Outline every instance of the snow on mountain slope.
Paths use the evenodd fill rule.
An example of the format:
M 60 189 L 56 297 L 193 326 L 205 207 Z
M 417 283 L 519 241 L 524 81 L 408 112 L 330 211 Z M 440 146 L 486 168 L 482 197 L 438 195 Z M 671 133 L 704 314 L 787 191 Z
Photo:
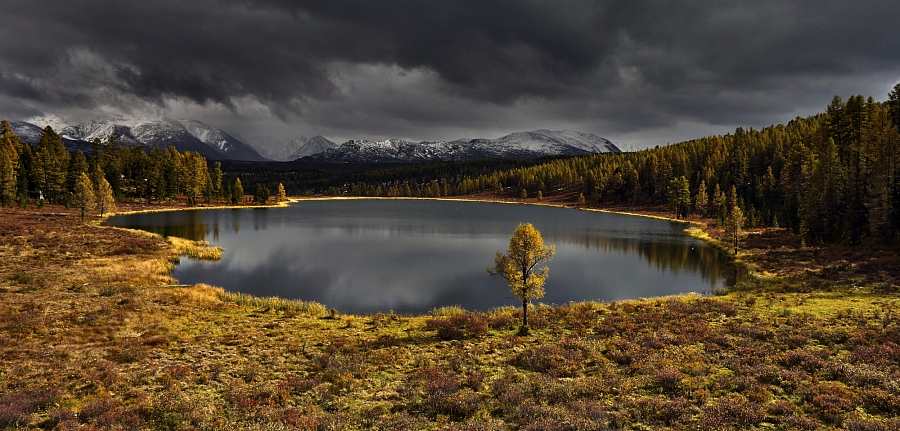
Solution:
M 117 136 L 122 144 L 130 147 L 141 145 L 149 148 L 174 146 L 180 151 L 194 151 L 209 159 L 225 159 L 255 161 L 263 161 L 268 160 L 261 156 L 253 148 L 221 130 L 196 120 L 180 120 L 169 118 L 148 119 L 119 116 L 109 120 L 64 126 L 57 123 L 58 132 L 64 139 L 66 145 L 72 149 L 84 147 L 83 143 L 89 143 L 95 139 L 106 140 L 109 135 Z M 26 135 L 32 136 L 35 144 L 39 139 L 42 128 L 30 123 L 16 122 Z
M 294 151 L 288 158 L 288 160 L 293 160 L 322 152 L 328 149 L 337 147 L 337 144 L 318 134 L 317 136 L 310 138 L 301 146 Z
M 321 152 L 329 148 L 333 148 L 339 145 L 321 136 L 317 136 L 310 138 L 302 136 L 285 139 L 281 139 L 262 137 L 255 137 L 242 140 L 250 145 L 266 158 L 278 161 L 289 161 Z
M 528 158 L 558 155 L 581 155 L 606 152 L 620 152 L 618 148 L 609 141 L 596 135 L 572 131 L 559 131 L 537 130 L 538 131 L 513 133 L 497 139 L 465 139 L 435 142 L 425 141 L 416 143 L 395 139 L 380 141 L 351 140 L 336 148 L 330 149 L 307 158 L 309 160 L 331 162 L 413 162 L 484 159 L 491 158 Z
M 42 128 L 36 125 L 27 122 L 19 121 L 10 121 L 10 125 L 14 133 L 19 137 L 21 141 L 28 143 L 32 145 L 37 145 L 43 132 Z
M 230 159 L 250 161 L 263 161 L 267 159 L 262 156 L 251 146 L 241 141 L 220 129 L 208 125 L 196 120 L 175 120 L 188 130 L 189 133 L 200 141 L 226 155 Z

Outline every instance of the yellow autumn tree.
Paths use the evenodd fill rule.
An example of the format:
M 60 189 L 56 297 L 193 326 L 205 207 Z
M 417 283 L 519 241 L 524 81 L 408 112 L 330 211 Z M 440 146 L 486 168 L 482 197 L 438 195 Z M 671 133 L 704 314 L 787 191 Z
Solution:
M 72 196 L 72 203 L 80 211 L 82 223 L 87 212 L 91 211 L 95 208 L 96 202 L 92 182 L 86 173 L 82 172 L 77 179 L 74 188 L 74 192 Z
M 276 202 L 282 202 L 286 200 L 286 192 L 282 183 L 279 183 L 278 186 L 276 197 Z
M 507 253 L 503 254 L 498 251 L 495 258 L 495 264 L 493 268 L 487 268 L 488 274 L 496 279 L 503 279 L 516 298 L 522 301 L 523 313 L 522 333 L 527 333 L 527 306 L 530 300 L 543 297 L 545 293 L 544 286 L 549 270 L 546 266 L 538 268 L 539 264 L 549 260 L 555 252 L 555 246 L 545 246 L 539 231 L 530 223 L 520 223 L 511 237 Z
M 115 200 L 111 186 L 105 178 L 101 176 L 98 181 L 96 192 L 97 209 L 99 210 L 101 218 L 106 212 L 115 211 Z

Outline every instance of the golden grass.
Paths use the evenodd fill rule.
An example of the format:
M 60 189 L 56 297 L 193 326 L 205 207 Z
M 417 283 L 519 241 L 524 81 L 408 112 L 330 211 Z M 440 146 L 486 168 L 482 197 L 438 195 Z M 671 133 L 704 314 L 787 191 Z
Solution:
M 206 241 L 197 241 L 176 237 L 169 237 L 168 239 L 176 249 L 180 255 L 185 255 L 194 260 L 209 261 L 217 261 L 221 259 L 223 248 L 212 245 Z
M 450 306 L 434 307 L 429 313 L 429 315 L 437 317 L 450 316 L 467 313 L 467 311 L 462 307 L 458 305 L 454 305 Z
M 324 316 L 327 312 L 325 305 L 312 301 L 308 301 L 284 299 L 279 297 L 258 297 L 251 295 L 242 293 L 228 292 L 221 290 L 218 294 L 218 298 L 222 301 L 235 303 L 239 305 L 277 311 L 298 313 L 314 317 Z

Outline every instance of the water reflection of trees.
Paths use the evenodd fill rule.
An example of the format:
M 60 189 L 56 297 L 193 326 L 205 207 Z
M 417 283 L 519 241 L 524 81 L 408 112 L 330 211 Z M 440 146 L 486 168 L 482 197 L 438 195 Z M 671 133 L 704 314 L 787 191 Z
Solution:
M 564 243 L 582 246 L 586 248 L 614 252 L 628 253 L 637 255 L 658 270 L 675 272 L 684 271 L 696 273 L 715 284 L 723 277 L 727 286 L 733 285 L 743 277 L 744 273 L 726 256 L 721 252 L 707 245 L 688 242 L 671 242 L 662 237 L 657 241 L 636 238 L 589 235 L 575 235 L 561 236 L 557 235 L 548 238 L 547 243 Z

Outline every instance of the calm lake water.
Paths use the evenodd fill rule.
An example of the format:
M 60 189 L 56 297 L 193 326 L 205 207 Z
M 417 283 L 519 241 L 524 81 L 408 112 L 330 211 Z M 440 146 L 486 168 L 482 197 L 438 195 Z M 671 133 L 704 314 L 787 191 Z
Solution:
M 497 251 L 506 252 L 513 231 L 519 222 L 530 222 L 541 232 L 546 245 L 557 245 L 541 302 L 555 304 L 586 300 L 607 301 L 693 292 L 704 293 L 730 285 L 736 272 L 725 255 L 684 233 L 685 224 L 639 217 L 549 207 L 492 203 L 418 200 L 327 200 L 298 202 L 286 208 L 199 210 L 114 216 L 106 224 L 211 242 L 225 248 L 221 262 L 197 262 L 183 258 L 172 276 L 184 284 L 205 283 L 259 296 L 273 296 L 316 301 L 345 313 L 369 314 L 377 312 L 424 313 L 437 306 L 458 305 L 470 310 L 484 310 L 503 305 L 520 305 L 502 282 L 485 274 Z

